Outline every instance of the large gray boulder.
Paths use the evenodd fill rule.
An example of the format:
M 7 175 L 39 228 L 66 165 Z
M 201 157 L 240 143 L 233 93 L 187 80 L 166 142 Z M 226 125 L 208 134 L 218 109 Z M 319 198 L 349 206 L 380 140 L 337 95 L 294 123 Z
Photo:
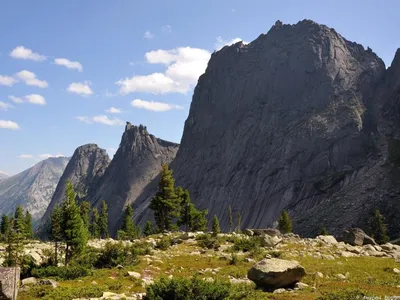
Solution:
M 303 278 L 305 274 L 305 269 L 296 261 L 290 260 L 285 260 L 274 258 L 269 259 L 265 259 L 261 261 L 256 264 L 249 270 L 247 275 L 249 279 L 253 281 L 259 287 L 269 290 L 274 290 L 279 288 L 292 287 Z
M 376 242 L 363 231 L 362 229 L 358 228 L 349 228 L 351 229 L 347 229 L 343 230 L 342 234 L 340 237 L 340 241 L 342 241 L 348 244 L 355 246 L 360 246 L 368 244 L 376 245 Z

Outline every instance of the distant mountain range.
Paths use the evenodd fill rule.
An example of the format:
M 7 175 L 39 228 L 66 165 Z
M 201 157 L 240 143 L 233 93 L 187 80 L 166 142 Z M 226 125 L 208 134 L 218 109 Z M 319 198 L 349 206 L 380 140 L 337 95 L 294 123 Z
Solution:
M 9 177 L 7 174 L 0 172 L 0 180 L 1 180 L 5 179 Z
M 60 178 L 64 171 L 69 159 L 65 157 L 58 157 L 56 158 L 49 158 L 38 163 L 32 167 L 14 176 L 8 177 L 0 173 L 0 214 L 10 214 L 14 212 L 16 206 L 21 205 L 32 214 L 32 218 L 34 223 L 40 219 L 46 210 Z

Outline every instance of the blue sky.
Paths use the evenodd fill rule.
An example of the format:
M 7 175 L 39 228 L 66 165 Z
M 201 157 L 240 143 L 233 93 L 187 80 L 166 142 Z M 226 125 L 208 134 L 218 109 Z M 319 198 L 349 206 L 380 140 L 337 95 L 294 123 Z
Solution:
M 306 18 L 333 27 L 346 38 L 370 47 L 389 65 L 400 42 L 400 1 L 385 1 L 385 6 L 376 1 L 284 1 L 250 0 L 246 1 L 226 0 L 199 1 L 181 0 L 138 1 L 128 0 L 71 0 L 67 1 L 41 0 L 1 0 L 0 8 L 0 171 L 10 174 L 18 173 L 42 159 L 51 155 L 71 155 L 77 146 L 92 142 L 110 150 L 111 156 L 119 144 L 125 121 L 146 125 L 152 134 L 179 143 L 190 105 L 193 89 L 198 77 L 204 70 L 211 52 L 232 40 L 239 39 L 249 42 L 268 31 L 277 19 L 292 24 Z

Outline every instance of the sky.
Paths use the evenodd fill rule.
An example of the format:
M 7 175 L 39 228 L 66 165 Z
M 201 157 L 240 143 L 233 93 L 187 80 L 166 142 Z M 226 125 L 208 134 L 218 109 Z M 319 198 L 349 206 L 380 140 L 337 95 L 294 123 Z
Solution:
M 382 2 L 366 0 L 326 1 L 208 0 L 197 1 L 185 0 L 71 0 L 67 1 L 41 0 L 1 0 L 0 8 L 0 172 L 13 175 L 50 156 L 71 156 L 78 146 L 89 143 L 95 143 L 106 149 L 112 158 L 119 145 L 126 121 L 147 126 L 149 132 L 160 138 L 180 143 L 185 121 L 189 111 L 192 94 L 198 78 L 205 70 L 211 53 L 225 45 L 240 40 L 250 42 L 269 30 L 278 19 L 287 24 L 293 24 L 303 19 L 310 19 L 333 28 L 347 39 L 372 48 L 389 66 L 400 43 L 400 2 L 396 0 Z

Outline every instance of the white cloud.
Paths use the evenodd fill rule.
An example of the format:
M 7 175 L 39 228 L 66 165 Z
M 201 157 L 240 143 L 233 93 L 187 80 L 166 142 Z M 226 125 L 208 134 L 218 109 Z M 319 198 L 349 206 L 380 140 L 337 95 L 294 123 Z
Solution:
M 0 85 L 7 86 L 13 86 L 17 81 L 16 79 L 10 76 L 0 75 Z
M 164 25 L 163 27 L 162 25 L 162 31 L 166 33 L 171 33 L 172 31 L 172 26 L 168 25 Z
M 51 157 L 65 157 L 65 155 L 59 153 L 54 155 L 52 154 L 40 154 L 39 157 L 41 159 L 47 159 Z
M 240 38 L 239 37 L 231 39 L 232 40 L 225 40 L 220 36 L 216 38 L 216 41 L 215 46 L 216 50 L 220 50 L 221 49 L 225 46 L 228 46 L 237 43 L 241 41 L 245 44 L 248 44 L 249 42 L 244 41 Z
M 7 97 L 15 103 L 19 104 L 24 102 L 22 98 L 11 95 Z
M 0 174 L 3 175 L 9 176 L 9 173 L 4 171 L 0 170 Z
M 15 122 L 7 120 L 0 120 L 0 128 L 5 129 L 15 130 L 19 130 L 20 129 L 19 125 Z
M 11 108 L 12 108 L 14 107 L 10 104 L 5 102 L 0 101 L 0 110 L 2 110 L 6 111 Z
M 45 81 L 39 80 L 34 73 L 26 70 L 24 70 L 17 73 L 16 76 L 26 84 L 30 86 L 36 86 L 40 88 L 44 88 L 48 87 L 48 83 Z
M 110 147 L 112 148 L 106 148 L 106 150 L 109 155 L 110 156 L 116 155 L 115 154 L 117 150 L 118 149 L 114 148 Z
M 205 70 L 211 54 L 207 50 L 196 48 L 184 47 L 168 50 L 157 50 L 146 53 L 145 57 L 148 63 L 155 64 L 162 64 L 166 66 L 165 73 L 154 73 L 149 75 L 139 76 L 135 76 L 117 81 L 116 84 L 120 86 L 120 93 L 125 94 L 136 92 L 141 92 L 157 94 L 174 93 L 172 92 L 186 94 L 196 84 L 199 77 Z
M 30 94 L 25 96 L 26 101 L 32 104 L 42 105 L 46 105 L 46 102 L 44 97 L 38 94 Z
M 154 38 L 154 36 L 148 29 L 144 34 L 144 38 L 146 39 L 150 39 Z
M 18 155 L 17 157 L 23 159 L 32 159 L 34 156 L 30 154 L 20 154 L 22 155 Z
M 105 115 L 100 115 L 91 117 L 85 116 L 77 116 L 76 119 L 83 122 L 90 124 L 97 123 L 103 124 L 111 126 L 117 126 L 126 125 L 124 124 L 126 123 L 121 120 L 116 118 L 112 119 Z
M 10 56 L 13 58 L 18 59 L 28 60 L 41 61 L 47 60 L 45 56 L 38 53 L 33 52 L 31 49 L 26 48 L 23 46 L 19 46 L 15 48 L 10 52 Z
M 110 109 L 104 110 L 108 113 L 116 114 L 121 113 L 121 109 L 120 109 L 113 107 L 108 108 Z
M 77 61 L 71 61 L 65 58 L 56 58 L 54 61 L 55 64 L 58 65 L 64 66 L 69 69 L 75 69 L 82 73 L 83 69 L 83 66 Z
M 148 101 L 143 100 L 139 99 L 136 99 L 131 102 L 132 107 L 153 111 L 158 112 L 163 112 L 175 109 L 183 109 L 183 107 L 178 105 L 170 104 L 162 102 Z
M 72 83 L 68 86 L 67 91 L 73 93 L 75 93 L 82 96 L 88 96 L 93 94 L 93 92 L 90 87 L 90 82 L 86 81 L 82 83 Z

